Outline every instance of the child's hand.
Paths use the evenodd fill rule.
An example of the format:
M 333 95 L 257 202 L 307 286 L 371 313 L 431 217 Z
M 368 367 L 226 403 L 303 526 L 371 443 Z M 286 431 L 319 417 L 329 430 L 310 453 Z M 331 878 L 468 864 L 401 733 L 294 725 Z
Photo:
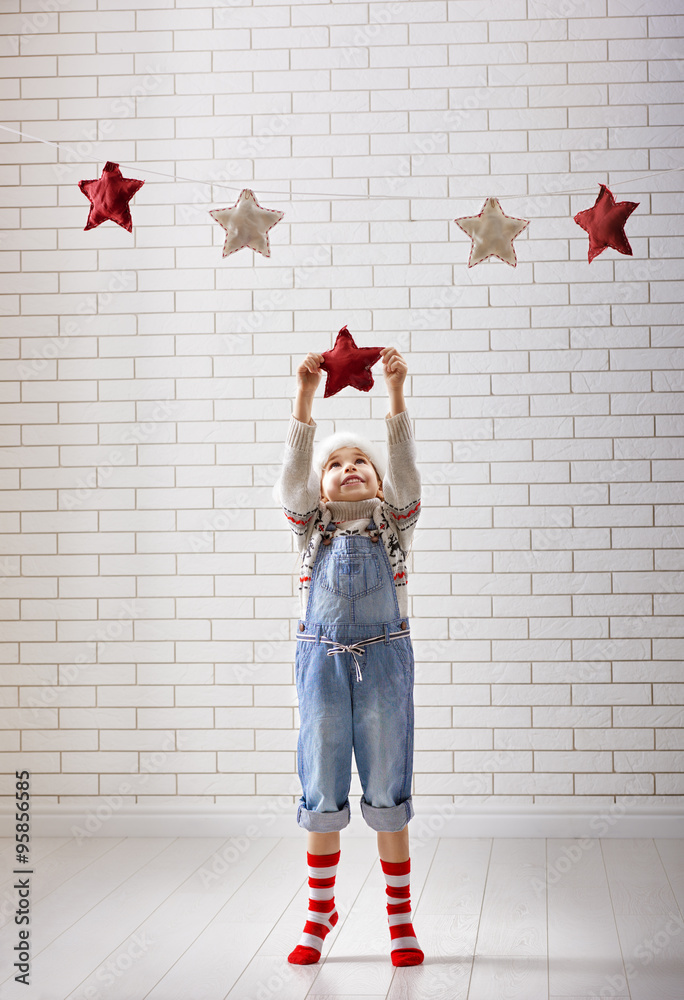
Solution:
M 322 353 L 310 352 L 296 370 L 298 391 L 304 395 L 313 397 L 320 382 L 323 373 L 320 365 L 324 359 Z
M 382 354 L 382 360 L 384 368 L 384 376 L 388 391 L 396 390 L 402 387 L 408 371 L 408 366 L 406 361 L 396 348 L 392 347 L 384 347 Z

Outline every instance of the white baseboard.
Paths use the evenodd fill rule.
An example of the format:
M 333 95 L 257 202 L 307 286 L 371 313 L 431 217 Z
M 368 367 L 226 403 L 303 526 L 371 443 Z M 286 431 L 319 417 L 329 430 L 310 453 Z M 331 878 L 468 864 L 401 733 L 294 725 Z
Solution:
M 496 807 L 468 811 L 462 807 L 430 813 L 416 813 L 408 825 L 412 842 L 440 837 L 457 838 L 585 838 L 684 838 L 684 816 L 681 811 L 664 807 L 634 809 L 618 804 L 599 811 L 535 811 L 533 807 L 513 810 Z M 90 812 L 69 809 L 33 810 L 31 816 L 31 837 L 248 837 L 302 836 L 304 832 L 297 826 L 294 806 L 290 814 L 242 813 L 179 810 L 173 812 L 124 808 L 113 810 L 104 807 Z M 353 812 L 351 822 L 343 834 L 356 837 L 374 836 L 361 817 Z M 15 816 L 6 813 L 0 814 L 0 836 L 14 838 Z

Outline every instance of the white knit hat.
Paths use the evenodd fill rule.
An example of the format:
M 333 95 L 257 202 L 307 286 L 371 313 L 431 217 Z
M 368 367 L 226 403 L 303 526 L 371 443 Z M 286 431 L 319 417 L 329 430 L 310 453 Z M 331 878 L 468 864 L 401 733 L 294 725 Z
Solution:
M 313 457 L 313 467 L 319 478 L 330 455 L 339 448 L 347 446 L 360 448 L 368 457 L 374 466 L 380 480 L 384 479 L 386 468 L 386 459 L 382 449 L 378 444 L 372 442 L 362 435 L 347 431 L 340 431 L 325 438 L 315 447 Z

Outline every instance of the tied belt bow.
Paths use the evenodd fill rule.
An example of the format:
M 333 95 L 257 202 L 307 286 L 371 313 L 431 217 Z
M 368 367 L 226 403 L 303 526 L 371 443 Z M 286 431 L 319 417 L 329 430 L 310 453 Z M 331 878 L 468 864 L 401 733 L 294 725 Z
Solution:
M 356 676 L 358 681 L 362 681 L 362 676 L 359 662 L 356 654 L 362 655 L 366 652 L 362 647 L 361 642 L 353 643 L 347 645 L 321 637 L 321 641 L 332 643 L 331 648 L 327 650 L 327 655 L 329 656 L 339 652 L 347 651 L 351 653 L 356 667 Z

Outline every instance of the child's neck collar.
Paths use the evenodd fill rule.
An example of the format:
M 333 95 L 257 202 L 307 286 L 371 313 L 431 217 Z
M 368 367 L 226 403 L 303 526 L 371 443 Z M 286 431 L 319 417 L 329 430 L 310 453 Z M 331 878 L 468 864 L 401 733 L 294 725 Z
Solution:
M 379 497 L 354 501 L 328 501 L 324 504 L 330 512 L 332 521 L 336 521 L 351 520 L 371 517 L 382 503 Z

